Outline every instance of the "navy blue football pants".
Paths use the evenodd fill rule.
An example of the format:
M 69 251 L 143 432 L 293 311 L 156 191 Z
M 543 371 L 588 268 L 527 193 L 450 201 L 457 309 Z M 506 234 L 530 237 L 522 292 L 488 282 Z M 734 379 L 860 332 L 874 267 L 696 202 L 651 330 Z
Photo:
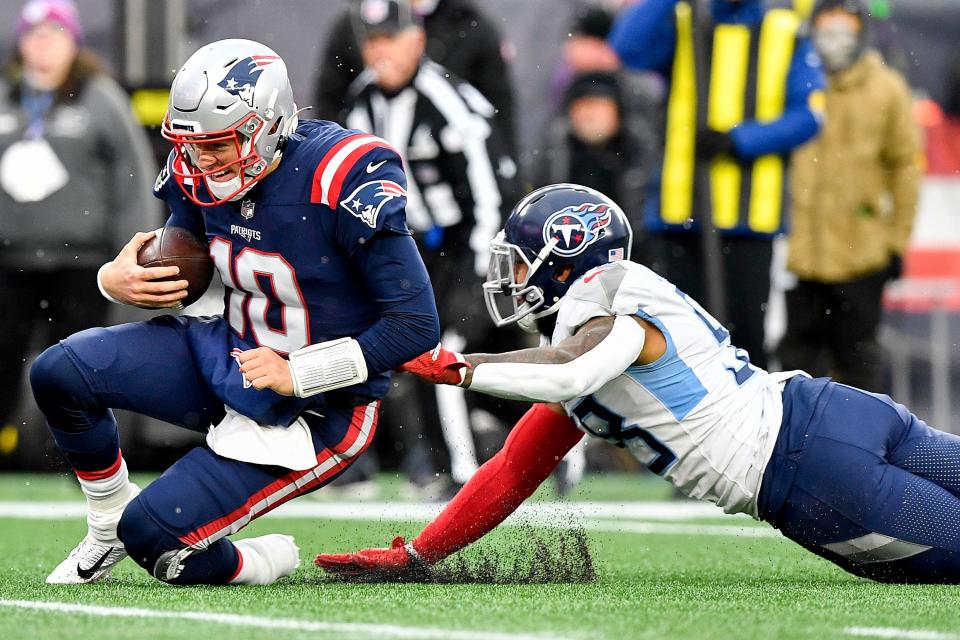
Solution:
M 235 546 L 225 538 L 254 519 L 296 496 L 318 489 L 344 471 L 370 444 L 376 429 L 379 401 L 357 406 L 325 406 L 304 416 L 311 428 L 318 465 L 302 472 L 227 459 L 204 447 L 193 449 L 144 490 L 125 510 L 117 531 L 130 556 L 158 579 L 179 584 L 224 584 L 240 569 Z M 202 433 L 225 416 L 224 407 L 198 372 L 187 334 L 194 319 L 165 316 L 148 321 L 82 331 L 44 351 L 32 365 L 31 382 L 35 398 L 57 443 L 80 477 L 98 478 L 119 467 L 118 427 L 111 408 L 126 409 Z
M 784 390 L 784 414 L 781 431 L 762 483 L 759 502 L 760 516 L 794 541 L 856 575 L 886 582 L 960 583 L 960 437 L 933 429 L 887 396 L 869 393 L 821 378 L 813 380 L 799 377 L 791 379 Z

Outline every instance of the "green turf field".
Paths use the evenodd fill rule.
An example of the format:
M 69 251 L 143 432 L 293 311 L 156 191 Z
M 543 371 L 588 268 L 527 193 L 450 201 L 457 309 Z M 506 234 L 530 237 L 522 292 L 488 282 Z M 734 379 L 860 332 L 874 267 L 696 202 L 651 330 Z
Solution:
M 423 638 L 479 640 L 514 638 L 667 638 L 912 638 L 916 640 L 960 640 L 960 589 L 953 587 L 879 585 L 854 578 L 745 518 L 712 514 L 691 503 L 660 503 L 669 493 L 659 480 L 632 476 L 593 477 L 579 487 L 560 516 L 561 525 L 575 520 L 586 529 L 598 577 L 586 584 L 345 584 L 329 582 L 310 561 L 317 550 L 348 550 L 364 545 L 384 545 L 394 533 L 416 534 L 422 522 L 393 520 L 377 515 L 378 505 L 348 504 L 302 498 L 292 503 L 301 509 L 256 520 L 240 537 L 278 531 L 294 535 L 302 549 L 302 565 L 294 575 L 271 587 L 177 588 L 158 583 L 127 559 L 108 582 L 80 587 L 48 586 L 42 580 L 85 533 L 79 492 L 68 478 L 50 476 L 0 475 L 0 639 L 85 638 L 243 638 Z M 530 535 L 528 528 L 502 527 L 472 553 L 528 554 Z M 392 503 L 397 484 L 385 477 L 381 497 Z M 536 509 L 547 507 L 545 493 Z

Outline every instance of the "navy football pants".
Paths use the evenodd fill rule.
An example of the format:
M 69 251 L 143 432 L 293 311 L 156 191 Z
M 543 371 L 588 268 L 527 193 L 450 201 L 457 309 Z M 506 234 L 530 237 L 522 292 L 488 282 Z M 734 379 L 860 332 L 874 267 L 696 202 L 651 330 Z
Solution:
M 933 429 L 887 396 L 869 393 L 824 379 L 792 378 L 784 390 L 784 416 L 782 429 L 762 483 L 759 514 L 791 539 L 854 574 L 885 582 L 960 582 L 960 437 Z
M 246 463 L 222 457 L 204 447 L 192 450 L 141 492 L 127 507 L 120 522 L 119 535 L 131 557 L 158 579 L 179 584 L 220 584 L 228 582 L 239 568 L 236 547 L 225 538 L 261 515 L 295 497 L 319 488 L 344 471 L 367 447 L 375 434 L 379 401 L 354 407 L 326 406 L 305 416 L 312 430 L 318 465 L 303 471 Z M 187 333 L 193 319 L 164 316 L 153 320 L 80 332 L 46 350 L 34 363 L 30 375 L 34 394 L 57 443 L 79 475 L 94 477 L 119 463 L 118 427 L 110 408 L 126 409 L 183 427 L 204 432 L 223 417 L 225 409 L 196 368 Z

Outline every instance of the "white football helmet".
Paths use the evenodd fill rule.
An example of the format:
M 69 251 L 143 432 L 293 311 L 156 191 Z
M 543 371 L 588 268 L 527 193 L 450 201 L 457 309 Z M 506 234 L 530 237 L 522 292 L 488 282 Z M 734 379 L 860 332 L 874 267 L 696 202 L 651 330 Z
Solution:
M 168 111 L 162 127 L 162 136 L 174 144 L 175 154 L 172 173 L 187 197 L 201 206 L 213 206 L 243 197 L 266 173 L 271 164 L 281 156 L 284 141 L 298 126 L 297 110 L 285 63 L 273 50 L 255 41 L 240 39 L 226 39 L 206 45 L 193 54 L 178 72 L 171 87 Z M 238 160 L 205 172 L 197 166 L 198 151 L 195 145 L 228 141 L 236 145 Z M 239 174 L 229 181 L 212 181 L 209 177 L 235 165 Z M 205 185 L 209 199 L 198 189 L 201 184 Z

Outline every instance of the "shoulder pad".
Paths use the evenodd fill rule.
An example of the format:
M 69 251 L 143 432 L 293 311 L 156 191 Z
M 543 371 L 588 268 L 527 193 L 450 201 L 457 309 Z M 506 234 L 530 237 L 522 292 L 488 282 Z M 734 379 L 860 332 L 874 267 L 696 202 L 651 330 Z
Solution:
M 595 303 L 607 307 L 612 307 L 614 300 L 623 280 L 628 273 L 623 264 L 614 262 L 593 268 L 571 285 L 567 295 L 576 299 Z
M 357 166 L 360 159 L 370 151 L 379 148 L 388 150 L 399 156 L 387 142 L 378 137 L 366 133 L 352 132 L 332 145 L 324 154 L 314 172 L 310 202 L 323 204 L 335 210 L 341 198 L 341 192 L 348 177 Z M 369 166 L 359 169 L 372 173 Z

